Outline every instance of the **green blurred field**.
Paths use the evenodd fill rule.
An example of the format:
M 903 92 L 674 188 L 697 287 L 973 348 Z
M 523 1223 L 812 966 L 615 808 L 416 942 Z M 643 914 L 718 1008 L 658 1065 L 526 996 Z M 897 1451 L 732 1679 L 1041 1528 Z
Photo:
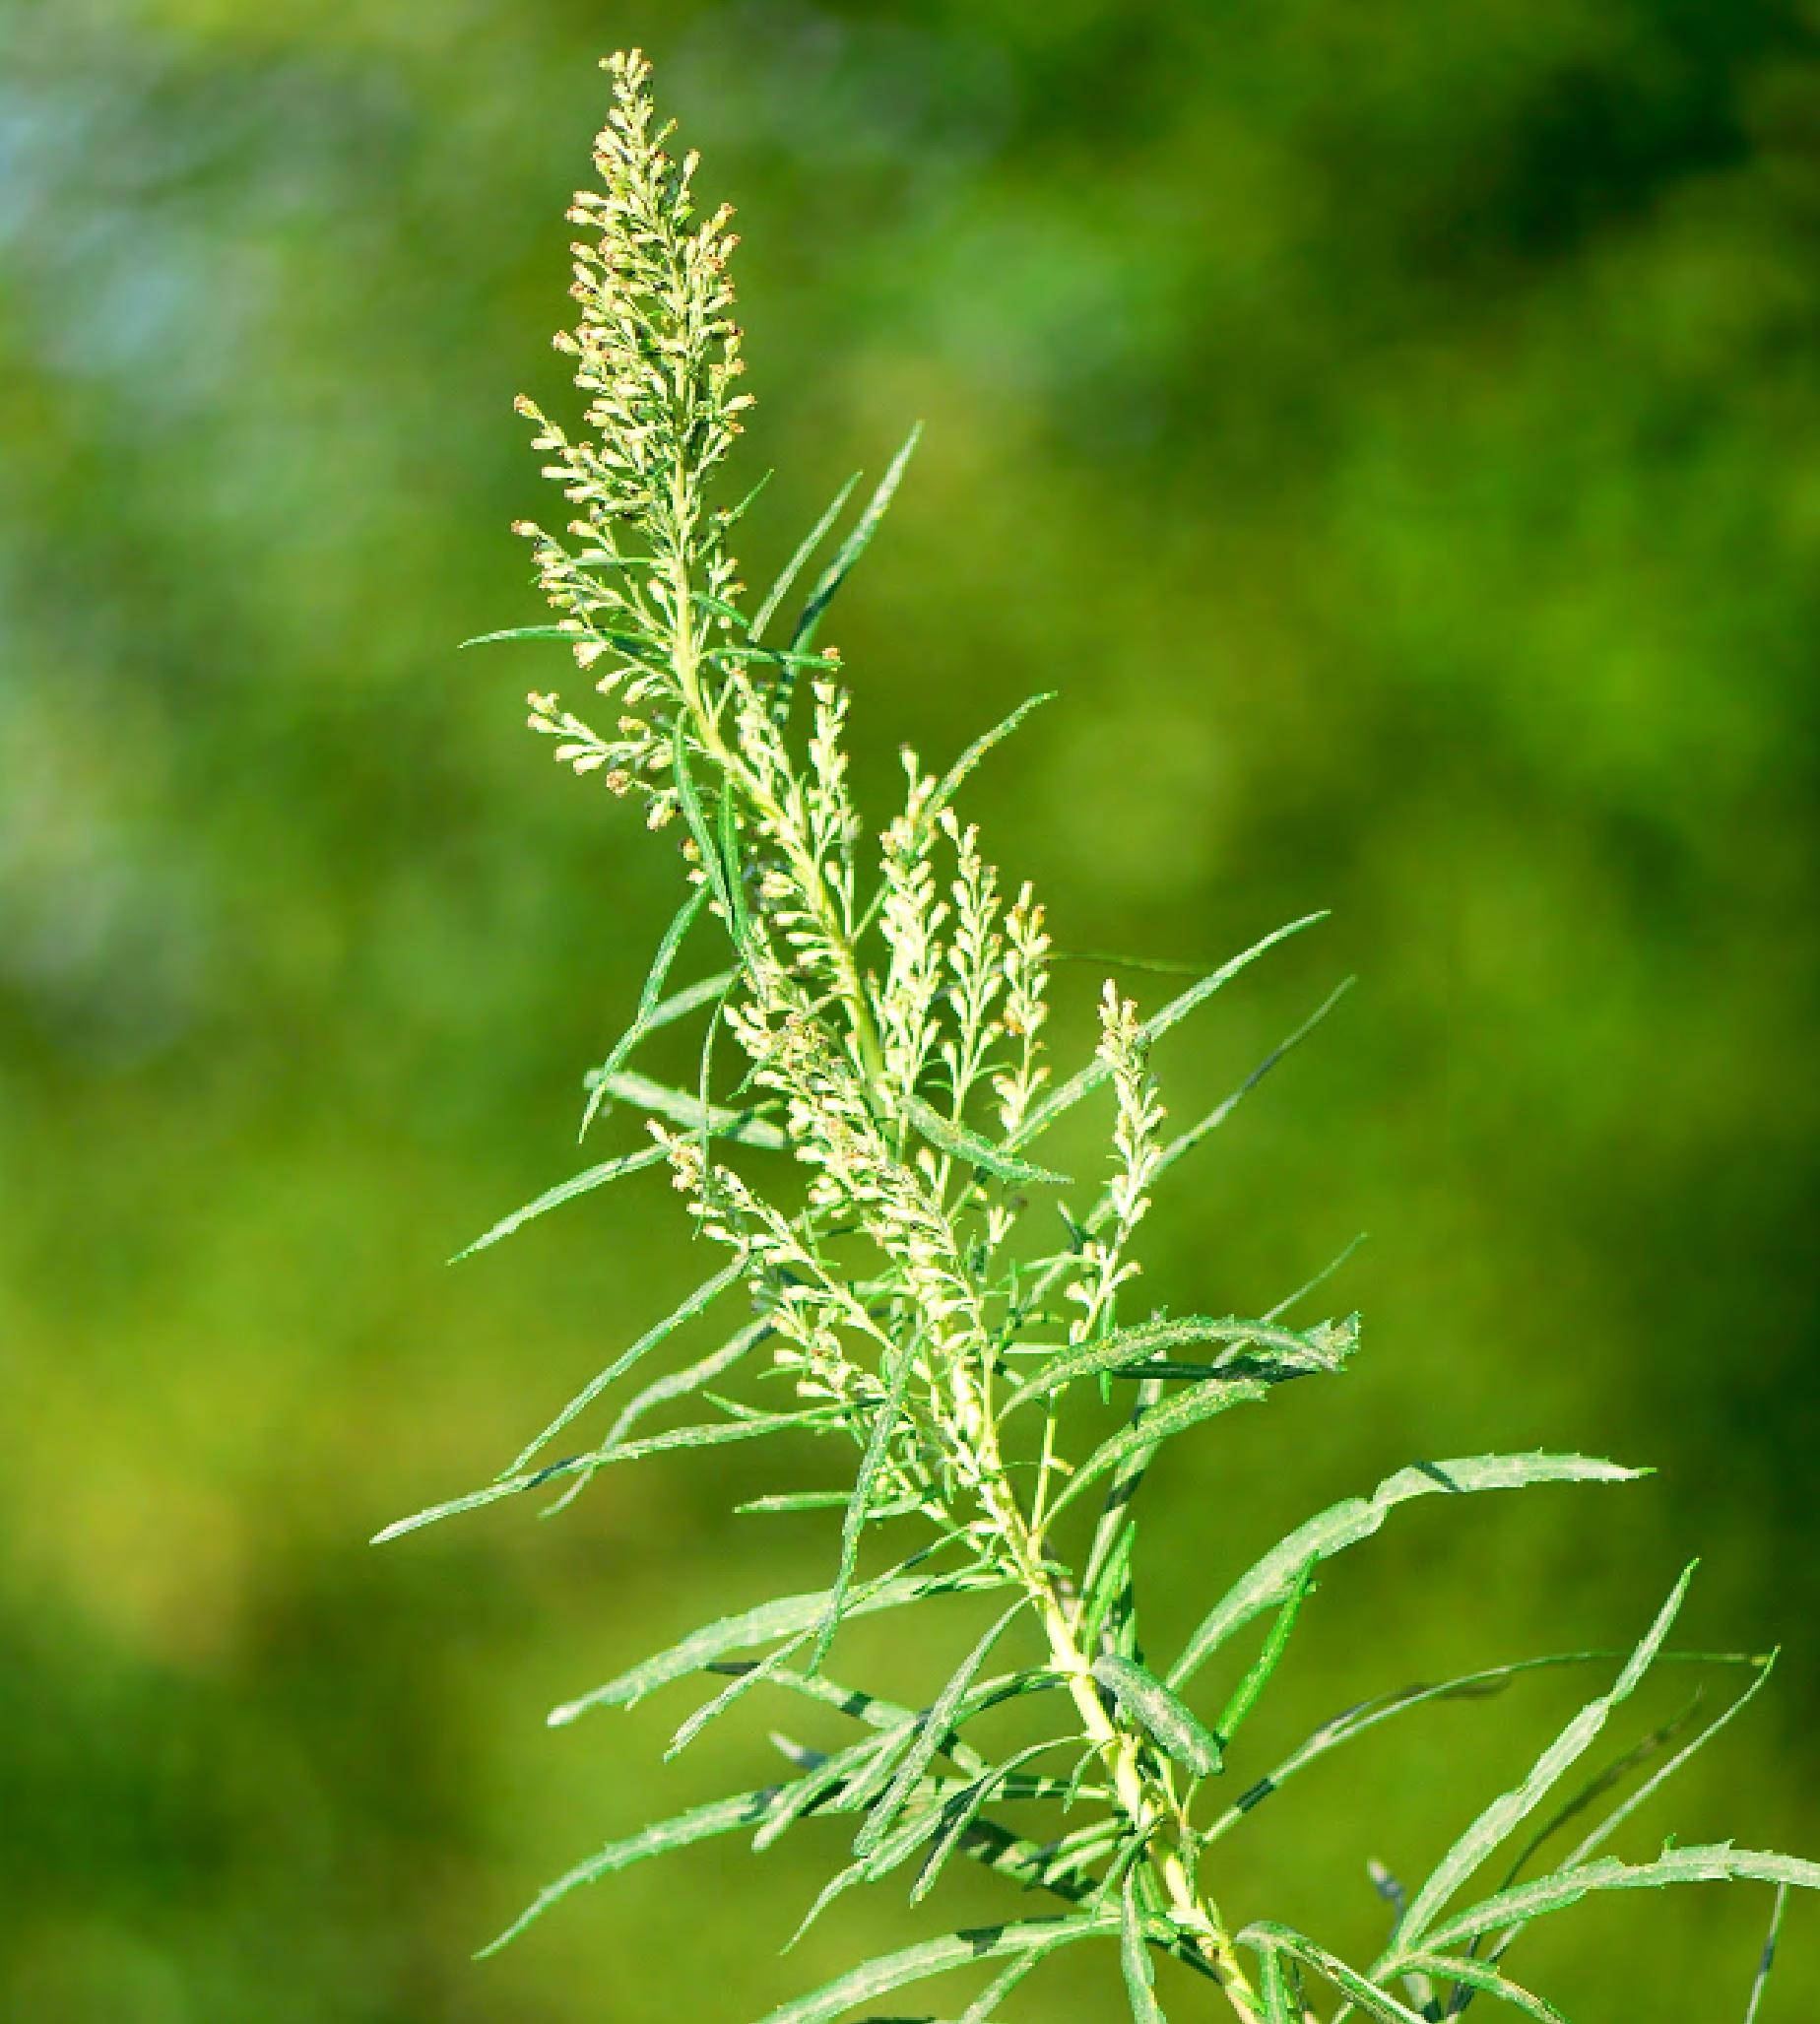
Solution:
M 1156 1640 L 1294 1518 L 1414 1457 L 1547 1442 L 1660 1464 L 1647 1487 L 1485 1501 L 1457 1533 L 1419 1506 L 1328 1582 L 1262 1744 L 1408 1677 L 1640 1632 L 1684 1558 L 1704 1553 L 1691 1640 L 1787 1649 L 1776 1690 L 1629 1847 L 1670 1828 L 1820 1853 L 1814 1378 L 1815 643 L 1820 636 L 1820 38 L 1796 1 L 1191 2 L 360 0 L 323 10 L 221 0 L 17 0 L 0 15 L 0 2016 L 45 2024 L 541 2024 L 749 2017 L 912 1924 L 893 1894 L 851 1898 L 789 1959 L 775 1957 L 838 1844 L 812 1832 L 760 1863 L 732 1842 L 606 1885 L 484 1967 L 466 1959 L 551 1874 L 614 1831 L 766 1775 L 762 1711 L 660 1769 L 675 1698 L 551 1734 L 543 1711 L 670 1635 L 827 1566 L 823 1528 L 724 1515 L 760 1462 L 651 1464 L 546 1528 L 522 1504 L 372 1552 L 380 1523 L 483 1479 L 684 1281 L 684 1241 L 664 1183 L 591 1200 L 455 1272 L 448 1252 L 573 1165 L 580 1073 L 620 1026 L 669 893 L 669 856 L 519 729 L 521 691 L 553 676 L 535 648 L 456 657 L 457 639 L 535 616 L 510 519 L 540 503 L 512 394 L 557 397 L 567 198 L 603 98 L 594 57 L 636 39 L 742 218 L 755 470 L 777 461 L 749 570 L 773 566 L 852 466 L 879 467 L 915 416 L 929 432 L 889 527 L 834 623 L 880 790 L 902 740 L 943 757 L 1033 687 L 1062 688 L 975 794 L 1001 864 L 1046 886 L 1064 947 L 1213 959 L 1316 905 L 1334 911 L 1169 1043 L 1159 1062 L 1179 1116 L 1212 1099 L 1353 969 L 1347 1009 L 1247 1104 L 1157 1220 L 1154 1297 L 1243 1311 L 1280 1296 L 1361 1228 L 1373 1236 L 1332 1299 L 1366 1310 L 1368 1353 L 1342 1391 L 1295 1393 L 1159 1476 Z M 1437 1778 L 1414 1730 L 1297 1792 L 1221 1892 L 1229 1909 L 1300 1911 L 1348 1950 L 1379 1928 L 1364 1859 L 1417 1870 L 1565 1705 L 1543 1691 L 1434 1718 L 1455 1770 Z M 1532 1958 L 1579 2024 L 1740 2017 L 1766 1907 L 1745 1889 L 1576 1914 Z M 1798 1906 L 1765 2024 L 1820 2007 L 1820 1908 Z M 1037 1985 L 1031 2017 L 1113 2019 L 1123 1997 L 1072 1969 Z M 933 1665 L 868 1626 L 850 1666 Z M 1080 964 L 1067 1029 L 1083 1045 L 1099 970 Z M 977 1920 L 972 1879 L 930 1910 Z

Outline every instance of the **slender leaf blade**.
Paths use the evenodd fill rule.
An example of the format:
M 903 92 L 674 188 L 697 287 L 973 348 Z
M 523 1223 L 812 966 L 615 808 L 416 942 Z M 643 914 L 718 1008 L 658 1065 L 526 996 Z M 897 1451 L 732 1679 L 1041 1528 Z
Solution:
M 1635 1479 L 1647 1472 L 1580 1455 L 1536 1453 L 1522 1455 L 1485 1455 L 1411 1466 L 1385 1479 L 1370 1496 L 1347 1499 L 1332 1506 L 1291 1533 L 1235 1583 L 1201 1622 L 1167 1678 L 1179 1688 L 1231 1634 L 1257 1615 L 1280 1603 L 1306 1562 L 1325 1559 L 1375 1534 L 1392 1509 L 1414 1498 L 1441 1493 L 1453 1495 L 1525 1487 L 1549 1482 L 1615 1482 Z

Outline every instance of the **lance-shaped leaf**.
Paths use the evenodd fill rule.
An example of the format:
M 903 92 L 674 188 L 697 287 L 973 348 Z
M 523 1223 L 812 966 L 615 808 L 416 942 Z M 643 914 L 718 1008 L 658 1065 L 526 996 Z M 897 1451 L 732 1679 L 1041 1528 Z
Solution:
M 950 805 L 960 788 L 985 756 L 999 744 L 1011 735 L 1035 709 L 1055 698 L 1055 691 L 1033 694 L 1018 705 L 999 723 L 970 744 L 942 778 L 924 809 L 922 817 L 926 832 L 932 832 L 940 813 Z
M 744 1272 L 744 1261 L 735 1261 L 693 1290 L 670 1315 L 650 1329 L 587 1384 L 524 1449 L 501 1474 L 502 1478 L 520 1473 L 553 1437 L 573 1421 L 601 1393 L 677 1330 L 711 1305 L 716 1298 L 740 1280 Z
M 1238 1943 L 1252 1947 L 1261 1954 L 1276 1951 L 1320 1974 L 1364 2014 L 1385 2024 L 1425 2024 L 1420 2015 L 1307 1936 L 1272 1922 L 1258 1922 L 1238 1933 Z
M 827 1654 L 840 1621 L 857 1562 L 861 1536 L 868 1519 L 874 1489 L 900 1427 L 908 1384 L 920 1358 L 921 1340 L 913 1339 L 898 1346 L 887 1377 L 885 1395 L 876 1408 L 844 1515 L 836 1574 L 809 1663 L 809 1670 L 813 1673 Z
M 1151 1042 L 1183 1019 L 1255 961 L 1279 943 L 1327 918 L 1325 912 L 1312 914 L 1281 927 L 1185 991 L 1140 1024 L 1138 1035 L 1142 1043 Z M 1113 1070 L 1105 1060 L 1098 1058 L 1035 1106 L 1009 1141 L 1012 1147 L 1028 1143 L 1109 1078 Z
M 856 1855 L 871 1855 L 882 1842 L 949 1735 L 962 1703 L 995 1644 L 1024 1604 L 1021 1599 L 992 1624 L 950 1677 L 919 1725 L 918 1732 L 888 1787 L 871 1812 L 853 1843 Z
M 1248 1714 L 1258 1701 L 1285 1652 L 1302 1604 L 1311 1588 L 1316 1563 L 1312 1558 L 1305 1565 L 1283 1602 L 1260 1658 L 1240 1681 L 1217 1723 L 1216 1730 L 1222 1748 L 1229 1747 Z
M 1154 1992 L 1154 1975 L 1147 1942 L 1146 1922 L 1137 1901 L 1135 1872 L 1127 1872 L 1123 1888 L 1121 1933 L 1121 1963 L 1135 2024 L 1167 2024 Z
M 827 1606 L 826 1591 L 784 1597 L 708 1624 L 667 1649 L 584 1695 L 552 1711 L 550 1724 L 559 1727 L 598 1707 L 632 1705 L 651 1691 L 732 1653 L 814 1627 Z M 848 1614 L 871 1614 L 936 1595 L 985 1591 L 1005 1586 L 1005 1577 L 991 1569 L 969 1568 L 933 1575 L 890 1575 L 858 1591 L 848 1604 Z
M 919 1135 L 937 1149 L 1003 1180 L 1018 1183 L 1066 1185 L 1071 1177 L 1017 1159 L 973 1131 L 946 1118 L 913 1093 L 902 1098 L 903 1115 Z
M 657 1406 L 701 1391 L 740 1362 L 752 1348 L 770 1337 L 774 1326 L 768 1317 L 761 1317 L 737 1333 L 728 1341 L 695 1362 L 651 1382 L 624 1404 L 596 1453 L 598 1467 L 604 1467 L 622 1452 L 629 1430 Z M 557 1513 L 587 1487 L 593 1468 L 582 1470 L 546 1515 Z
M 938 1879 L 953 1854 L 965 1844 L 986 1805 L 991 1803 L 996 1794 L 1026 1763 L 1057 1746 L 1057 1737 L 1039 1740 L 1014 1753 L 1003 1764 L 989 1767 L 946 1802 L 943 1819 L 909 1895 L 912 1905 L 921 1902 Z
M 1437 1979 L 1448 1980 L 1476 1992 L 1488 1994 L 1543 2024 L 1572 2024 L 1555 2005 L 1511 1980 L 1489 1964 L 1468 1956 L 1456 1956 L 1422 1952 L 1410 1957 L 1406 1965 L 1414 1972 Z M 1451 2014 L 1459 2014 L 1462 2005 L 1458 1996 Z
M 549 1190 L 495 1223 L 488 1231 L 453 1255 L 449 1263 L 459 1262 L 497 1243 L 537 1217 L 569 1201 L 622 1177 L 664 1161 L 668 1157 L 663 1147 L 655 1144 L 591 1167 Z
M 383 1543 L 445 1519 L 485 1507 L 549 1483 L 583 1473 L 591 1473 L 608 1465 L 629 1462 L 677 1449 L 725 1445 L 791 1431 L 828 1431 L 839 1423 L 838 1416 L 823 1406 L 791 1413 L 748 1412 L 734 1420 L 677 1428 L 609 1450 L 596 1450 L 495 1482 L 483 1489 L 438 1504 L 395 1522 L 373 1535 L 372 1544 Z
M 867 2001 L 942 1973 L 977 1963 L 1042 1955 L 1082 1940 L 1109 1935 L 1120 1929 L 1117 1914 L 1098 1914 L 984 1926 L 932 1939 L 862 1965 L 814 1991 L 774 2009 L 762 2024 L 827 2024 Z
M 1265 1322 L 1223 1318 L 1186 1317 L 1174 1320 L 1155 1321 L 1116 1331 L 1107 1336 L 1060 1348 L 1008 1396 L 1003 1408 L 1007 1413 L 1031 1400 L 1052 1394 L 1083 1376 L 1104 1371 L 1129 1372 L 1138 1376 L 1167 1375 L 1167 1369 L 1151 1367 L 1164 1350 L 1195 1343 L 1223 1343 L 1232 1346 L 1218 1364 L 1197 1368 L 1197 1375 L 1216 1376 L 1228 1365 L 1238 1363 L 1241 1350 L 1256 1352 L 1231 1372 L 1233 1378 L 1270 1378 L 1338 1368 L 1349 1344 L 1348 1337 L 1292 1331 Z
M 895 455 L 858 520 L 812 590 L 790 638 L 791 649 L 805 651 L 812 645 L 824 613 L 873 539 L 889 506 L 923 430 L 919 422 Z
M 1773 1852 L 1738 1849 L 1728 1842 L 1667 1849 L 1655 1861 L 1634 1864 L 1610 1857 L 1557 1871 L 1500 1893 L 1435 1927 L 1425 1938 L 1425 1949 L 1445 1951 L 1506 1926 L 1524 1924 L 1573 1906 L 1592 1893 L 1619 1890 L 1663 1888 L 1686 1884 L 1747 1880 L 1793 1888 L 1820 1890 L 1820 1863 Z
M 1416 1895 L 1398 1928 L 1394 1952 L 1417 1946 L 1462 1885 L 1521 1824 L 1537 1810 L 1557 1784 L 1592 1745 L 1615 1710 L 1637 1689 L 1662 1647 L 1686 1594 L 1694 1570 L 1690 1567 L 1682 1576 L 1608 1692 L 1588 1704 L 1568 1723 L 1519 1785 L 1490 1802 L 1445 1854 Z
M 1263 1382 L 1247 1379 L 1198 1386 L 1140 1410 L 1130 1424 L 1106 1440 L 1083 1462 L 1049 1508 L 1052 1520 L 1085 1488 L 1136 1455 L 1147 1455 L 1166 1440 L 1235 1406 L 1264 1400 L 1271 1389 Z
M 750 1111 L 738 1111 L 711 1104 L 704 1107 L 698 1095 L 667 1085 L 630 1072 L 620 1072 L 601 1078 L 600 1085 L 610 1097 L 651 1111 L 697 1133 L 705 1126 L 708 1136 L 772 1150 L 785 1149 L 790 1142 L 777 1126 Z
M 860 474 L 854 473 L 840 490 L 815 525 L 799 545 L 780 572 L 753 619 L 749 636 L 756 642 L 783 602 L 804 566 L 834 526 L 859 481 Z
M 1782 1884 L 1776 1891 L 1769 1927 L 1759 1958 L 1744 2017 L 1743 2024 L 1757 2024 L 1763 1999 L 1775 1963 L 1788 1895 L 1788 1885 Z
M 603 1082 L 621 1069 L 641 1039 L 656 1027 L 670 969 L 688 930 L 707 903 L 708 887 L 701 885 L 693 887 L 669 925 L 654 956 L 631 1022 L 600 1067 L 584 1079 L 590 1095 L 578 1136 L 584 1138 L 606 1094 Z
M 1140 1665 L 1129 1658 L 1107 1653 L 1094 1661 L 1093 1677 L 1113 1694 L 1123 1711 L 1139 1726 L 1159 1748 L 1198 1777 L 1215 1775 L 1223 1768 L 1219 1741 L 1179 1696 Z
M 1528 1673 L 1623 1660 L 1626 1654 L 1612 1648 L 1538 1656 L 1433 1683 L 1419 1683 L 1361 1703 L 1327 1722 L 1262 1779 L 1240 1794 L 1231 1806 L 1207 1829 L 1203 1838 L 1210 1842 L 1223 1836 L 1298 1772 L 1394 1718 L 1430 1704 L 1453 1700 L 1474 1700 L 1495 1698 Z M 1658 1664 L 1704 1664 L 1760 1667 L 1767 1662 L 1752 1655 L 1665 1651 L 1658 1655 Z
M 607 1845 L 544 1888 L 516 1921 L 475 1956 L 485 1959 L 500 1950 L 571 1891 L 652 1857 L 719 1835 L 731 1833 L 764 1820 L 789 1787 L 778 1784 L 705 1804 Z
M 1393 1508 L 1415 1498 L 1437 1494 L 1457 1495 L 1565 1481 L 1609 1482 L 1632 1480 L 1645 1472 L 1593 1458 L 1538 1453 L 1467 1457 L 1410 1466 L 1383 1481 L 1369 1497 L 1347 1499 L 1332 1507 L 1293 1532 L 1234 1584 L 1198 1627 L 1168 1677 L 1178 1688 L 1234 1632 L 1257 1615 L 1279 1604 L 1308 1561 L 1325 1559 L 1376 1534 Z

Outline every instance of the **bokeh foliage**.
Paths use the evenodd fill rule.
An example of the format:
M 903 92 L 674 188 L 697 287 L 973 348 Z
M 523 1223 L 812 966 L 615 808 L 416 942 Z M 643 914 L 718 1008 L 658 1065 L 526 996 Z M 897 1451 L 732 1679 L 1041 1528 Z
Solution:
M 1656 0 L 1254 7 L 1094 0 L 628 6 L 66 0 L 0 18 L 0 764 L 1 1341 L 11 1400 L 0 1497 L 1 2012 L 53 2019 L 523 2020 L 745 2015 L 859 1950 L 837 1920 L 776 1963 L 818 1866 L 710 1853 L 611 1885 L 484 1968 L 464 1959 L 550 1872 L 631 1821 L 744 1781 L 763 1738 L 732 1724 L 663 1772 L 666 1707 L 552 1737 L 541 1713 L 664 1636 L 827 1562 L 814 1523 L 727 1519 L 741 1463 L 609 1477 L 561 1528 L 507 1513 L 369 1554 L 378 1522 L 483 1477 L 682 1281 L 683 1237 L 665 1186 L 586 1204 L 454 1273 L 439 1258 L 569 1165 L 580 1071 L 619 1023 L 662 908 L 663 857 L 516 727 L 537 649 L 455 658 L 458 637 L 536 617 L 508 520 L 539 492 L 510 394 L 557 398 L 565 200 L 602 100 L 596 54 L 640 39 L 742 216 L 755 467 L 778 461 L 752 561 L 774 562 L 840 478 L 929 421 L 914 473 L 836 627 L 880 783 L 901 738 L 942 758 L 1032 687 L 1061 686 L 979 797 L 1007 874 L 1041 877 L 1065 947 L 1215 958 L 1314 904 L 1336 914 L 1158 1056 L 1180 1114 L 1214 1095 L 1352 968 L 1363 988 L 1235 1121 L 1152 1247 L 1157 1297 L 1245 1309 L 1277 1297 L 1361 1226 L 1375 1233 L 1345 1282 L 1369 1326 L 1355 1376 L 1227 1438 L 1223 1473 L 1158 1472 L 1181 1614 L 1298 1515 L 1418 1452 L 1551 1442 L 1660 1464 L 1590 1558 L 1572 1499 L 1477 1512 L 1468 1551 L 1413 1517 L 1311 1604 L 1279 1721 L 1316 1717 L 1408 1675 L 1634 1633 L 1687 1549 L 1707 1554 L 1690 1627 L 1707 1641 L 1788 1647 L 1766 1711 L 1701 1769 L 1711 1825 L 1816 1852 L 1813 1475 L 1814 608 L 1820 601 L 1820 46 L 1802 6 Z M 1761 1907 L 1741 1892 L 1588 1914 L 1555 1940 L 1586 2018 L 1741 2010 Z M 1305 1852 L 1270 1887 L 1377 1924 L 1363 1858 L 1418 1868 L 1460 1822 L 1393 1743 L 1349 1781 L 1290 1797 Z M 1771 2014 L 1806 2015 L 1820 1995 L 1820 1936 L 1797 1907 Z M 1544 1691 L 1497 1716 L 1510 1770 L 1554 1709 Z M 1061 1988 L 1046 2015 L 1098 2017 L 1092 1990 Z M 1471 1709 L 1444 1726 L 1479 1761 Z

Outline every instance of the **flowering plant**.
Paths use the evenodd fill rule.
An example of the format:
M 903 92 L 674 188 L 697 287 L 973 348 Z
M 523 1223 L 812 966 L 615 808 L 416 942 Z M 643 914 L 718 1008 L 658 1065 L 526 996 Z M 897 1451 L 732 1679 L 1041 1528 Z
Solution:
M 1560 1652 L 1358 1704 L 1272 1765 L 1247 1761 L 1246 1721 L 1284 1656 L 1319 1570 L 1411 1499 L 1556 1483 L 1614 1484 L 1637 1471 L 1575 1454 L 1494 1454 L 1415 1464 L 1301 1524 L 1234 1580 L 1166 1664 L 1142 1638 L 1134 1565 L 1139 1489 L 1158 1450 L 1291 1383 L 1337 1373 L 1357 1346 L 1357 1319 L 1289 1320 L 1320 1279 L 1264 1315 L 1168 1314 L 1138 1299 L 1137 1245 L 1153 1192 L 1258 1079 L 1172 1137 L 1151 1061 L 1153 1044 L 1306 920 L 1270 936 L 1146 1015 L 1108 982 L 1094 1058 L 1058 1081 L 1046 1048 L 1051 937 L 1030 885 L 1008 895 L 956 802 L 978 763 L 1036 704 L 1025 704 L 938 775 L 906 753 L 901 804 L 875 837 L 851 795 L 839 656 L 816 643 L 823 617 L 881 522 L 910 444 L 796 601 L 849 502 L 844 490 L 761 600 L 748 596 L 730 544 L 749 501 L 723 506 L 713 491 L 748 405 L 729 273 L 730 210 L 695 213 L 696 156 L 671 157 L 638 53 L 612 58 L 613 106 L 595 147 L 600 185 L 573 200 L 575 329 L 558 336 L 586 404 L 581 435 L 520 402 L 571 516 L 560 533 L 522 524 L 553 621 L 491 636 L 561 642 L 607 706 L 607 727 L 539 691 L 529 721 L 576 775 L 597 775 L 676 843 L 684 889 L 626 1032 L 589 1077 L 584 1131 L 614 1104 L 644 1111 L 648 1142 L 590 1167 L 488 1231 L 484 1246 L 565 1200 L 661 1163 L 719 1263 L 666 1319 L 620 1352 L 490 1486 L 389 1528 L 391 1534 L 551 1482 L 572 1499 L 601 1469 L 669 1450 L 765 1439 L 844 1443 L 854 1465 L 844 1489 L 765 1495 L 749 1511 L 828 1510 L 835 1523 L 824 1589 L 765 1600 L 711 1624 L 554 1712 L 558 1724 L 706 1674 L 714 1687 L 676 1731 L 675 1750 L 740 1700 L 770 1693 L 840 1713 L 854 1734 L 827 1751 L 785 1740 L 779 1776 L 615 1841 L 547 1889 L 510 1934 L 584 1881 L 711 1836 L 744 1832 L 764 1849 L 812 1814 L 849 1820 L 852 1846 L 810 1917 L 854 1886 L 902 1875 L 917 1902 L 958 1857 L 1041 1904 L 871 1961 L 773 2013 L 767 2024 L 832 2020 L 951 1968 L 984 1970 L 962 2024 L 983 2024 L 1049 1955 L 1104 1942 L 1138 2024 L 1160 2020 L 1159 1963 L 1249 2024 L 1448 2019 L 1482 1997 L 1535 2019 L 1564 2013 L 1516 1978 L 1512 1950 L 1531 1926 L 1597 1892 L 1739 1878 L 1814 1888 L 1820 1865 L 1718 1843 L 1624 1859 L 1604 1851 L 1634 1811 L 1763 1686 L 1770 1660 L 1668 1650 L 1685 1575 L 1630 1653 Z M 1396 1918 L 1379 1958 L 1357 1967 L 1287 1923 L 1227 1919 L 1221 1880 L 1277 1790 L 1365 1734 L 1445 1699 L 1488 1695 L 1526 1672 L 1618 1660 L 1616 1678 L 1565 1726 L 1519 1784 L 1474 1811 L 1417 1888 L 1377 1873 Z M 1576 1771 L 1650 1667 L 1671 1660 L 1736 1669 L 1741 1690 L 1597 1820 L 1615 1775 Z M 932 1704 L 912 1707 L 829 1674 L 847 1618 L 914 1609 L 938 1639 L 962 1596 L 990 1599 Z M 709 1352 L 643 1384 L 590 1448 L 552 1462 L 549 1445 L 686 1324 L 743 1295 L 749 1310 Z M 1108 1167 L 1084 1185 L 1043 1163 L 1050 1129 L 1102 1094 L 1112 1109 Z M 703 1026 L 697 1086 L 667 1087 L 630 1066 L 649 1034 L 691 1016 Z M 726 945 L 724 967 L 679 989 L 670 980 L 686 939 L 703 919 Z M 1029 1739 L 1004 1745 L 992 1717 L 1015 1702 Z M 651 1433 L 651 1416 L 686 1401 L 698 1416 Z M 1534 1859 L 1571 1822 L 1579 1837 L 1545 1867 Z

